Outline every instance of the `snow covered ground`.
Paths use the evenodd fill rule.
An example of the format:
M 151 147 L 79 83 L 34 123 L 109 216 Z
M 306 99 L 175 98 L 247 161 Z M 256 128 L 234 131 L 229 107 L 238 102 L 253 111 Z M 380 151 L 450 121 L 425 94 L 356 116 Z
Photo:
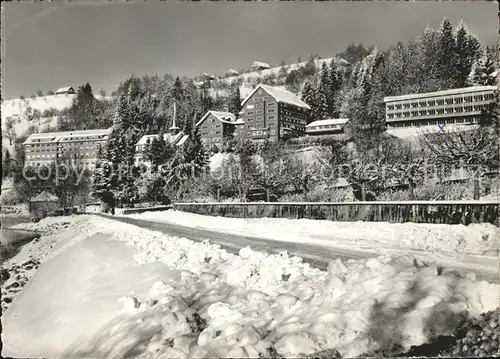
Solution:
M 402 224 L 382 222 L 337 222 L 325 220 L 261 218 L 252 218 L 248 219 L 206 216 L 179 211 L 169 210 L 162 212 L 148 212 L 131 215 L 127 217 L 177 224 L 197 228 L 209 229 L 224 232 L 291 242 L 307 243 L 339 248 L 357 249 L 361 250 L 379 248 L 387 252 L 399 252 L 410 249 L 421 251 L 434 251 L 448 254 L 459 258 L 465 254 L 473 254 L 478 255 L 489 254 L 496 255 L 500 247 L 500 228 L 487 224 L 455 225 L 406 223 Z
M 399 344 L 406 348 L 426 342 L 435 335 L 453 332 L 464 312 L 474 315 L 499 307 L 499 285 L 475 280 L 473 275 L 460 276 L 452 271 L 423 263 L 410 256 L 388 257 L 332 262 L 326 273 L 285 254 L 267 255 L 244 248 L 237 257 L 207 242 L 200 243 L 93 216 L 45 218 L 40 223 L 18 225 L 31 228 L 36 225 L 46 235 L 39 242 L 26 245 L 18 256 L 11 259 L 7 266 L 29 256 L 41 262 L 40 267 L 4 315 L 4 355 L 19 356 L 124 358 L 191 357 L 251 357 L 279 355 L 296 357 L 334 348 L 343 356 L 356 356 L 378 348 Z

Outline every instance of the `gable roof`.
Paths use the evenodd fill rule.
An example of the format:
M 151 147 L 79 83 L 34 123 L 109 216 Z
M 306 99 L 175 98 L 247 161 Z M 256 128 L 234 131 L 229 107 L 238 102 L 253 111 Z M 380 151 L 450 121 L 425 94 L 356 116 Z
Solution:
M 66 86 L 68 87 L 64 87 L 57 89 L 55 93 L 57 94 L 60 93 L 65 93 L 71 91 L 75 91 L 73 87 L 71 86 Z
M 209 117 L 210 113 L 211 114 L 217 118 L 220 121 L 224 123 L 232 124 L 236 124 L 240 123 L 238 119 L 237 121 L 235 115 L 229 112 L 217 111 L 208 111 L 196 124 L 195 126 L 198 126 Z
M 289 104 L 296 106 L 301 108 L 310 109 L 310 107 L 296 95 L 286 90 L 279 87 L 266 85 L 260 83 L 241 103 L 242 107 L 254 94 L 254 93 L 260 89 L 262 89 L 274 98 L 277 102 Z
M 269 68 L 271 67 L 270 64 L 263 62 L 255 61 L 251 64 L 250 68 L 257 66 L 260 67 Z
M 342 125 L 346 124 L 349 120 L 349 119 L 344 118 L 341 118 L 337 119 L 327 119 L 314 121 L 307 125 L 306 124 L 306 128 L 315 127 L 315 126 L 334 125 Z
M 30 200 L 30 202 L 55 202 L 59 201 L 59 198 L 56 196 L 46 191 L 44 191 L 42 192 Z
M 164 133 L 163 137 L 165 141 L 173 145 L 179 145 L 180 140 L 181 140 L 184 135 L 185 134 L 181 131 L 175 135 L 171 135 L 170 133 Z M 142 136 L 140 140 L 135 144 L 138 145 L 144 145 L 146 144 L 148 139 L 151 141 L 154 137 L 158 138 L 159 134 L 154 134 L 152 135 L 146 135 Z
M 33 134 L 29 136 L 23 144 L 30 144 L 34 142 L 60 142 L 72 140 L 76 137 L 100 136 L 104 136 L 103 139 L 107 139 L 107 138 L 111 133 L 113 128 L 111 127 L 107 129 L 82 130 L 72 131 L 53 132 L 39 133 Z M 40 141 L 34 141 L 38 139 Z

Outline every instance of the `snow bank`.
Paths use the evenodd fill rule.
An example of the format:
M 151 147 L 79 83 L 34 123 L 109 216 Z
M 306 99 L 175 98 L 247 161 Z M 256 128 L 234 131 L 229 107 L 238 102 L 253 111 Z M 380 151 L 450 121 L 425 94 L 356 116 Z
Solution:
M 253 357 L 279 355 L 296 357 L 334 348 L 343 356 L 353 356 L 398 344 L 406 348 L 424 343 L 434 336 L 453 332 L 464 312 L 474 315 L 497 308 L 500 286 L 476 280 L 473 274 L 462 277 L 450 270 L 426 265 L 410 256 L 373 258 L 366 260 L 333 261 L 326 272 L 311 267 L 300 259 L 286 254 L 268 255 L 243 248 L 238 256 L 227 253 L 218 246 L 174 237 L 97 217 L 86 216 L 74 220 L 63 232 L 78 233 L 81 229 L 88 234 L 100 233 L 110 240 L 124 241 L 136 249 L 135 261 L 142 265 L 160 263 L 180 273 L 180 277 L 166 276 L 152 285 L 149 292 L 131 294 L 125 290 L 121 293 L 123 312 L 98 330 L 91 340 L 69 347 L 62 357 L 107 357 L 116 358 L 130 356 L 142 358 L 171 357 Z M 106 252 L 97 247 L 91 254 L 100 262 L 107 262 Z M 79 313 L 58 312 L 58 316 L 68 318 Z M 65 268 L 53 268 L 51 274 L 64 273 Z M 90 283 L 82 282 L 82 294 Z M 107 287 L 103 285 L 101 296 L 106 295 Z M 64 337 L 63 331 L 51 335 Z M 89 306 L 87 315 L 91 315 L 93 308 Z M 100 302 L 98 297 L 87 302 Z M 51 326 L 49 331 L 57 331 L 57 327 Z
M 229 233 L 293 242 L 301 242 L 326 246 L 332 246 L 349 248 L 365 246 L 387 248 L 408 248 L 420 250 L 445 252 L 458 256 L 465 254 L 482 254 L 500 249 L 500 228 L 489 224 L 472 224 L 468 226 L 459 225 L 406 223 L 368 222 L 335 222 L 326 220 L 259 218 L 245 219 L 207 216 L 170 210 L 163 212 L 154 212 L 130 215 L 131 218 L 159 221 Z

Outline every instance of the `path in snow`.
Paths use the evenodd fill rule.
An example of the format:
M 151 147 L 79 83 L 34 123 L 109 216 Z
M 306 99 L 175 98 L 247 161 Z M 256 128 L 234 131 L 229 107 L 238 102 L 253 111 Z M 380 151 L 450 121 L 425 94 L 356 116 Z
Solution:
M 355 248 L 351 249 L 320 246 L 321 245 L 281 241 L 263 238 L 224 233 L 210 230 L 188 227 L 175 224 L 123 217 L 117 217 L 100 214 L 106 218 L 179 237 L 184 237 L 196 241 L 202 241 L 207 239 L 214 243 L 219 244 L 224 249 L 231 253 L 238 255 L 240 249 L 248 246 L 257 251 L 276 254 L 285 250 L 291 255 L 303 258 L 305 262 L 322 270 L 326 270 L 329 263 L 337 258 L 344 260 L 351 259 L 363 259 L 375 257 L 382 255 L 402 255 L 409 254 L 424 261 L 428 261 L 463 272 L 474 272 L 479 280 L 485 280 L 491 283 L 500 283 L 499 272 L 499 262 L 497 258 L 491 256 L 465 255 L 460 259 L 451 258 L 447 255 L 434 252 L 405 249 L 397 251 L 393 248 L 387 253 L 382 253 L 380 248 Z

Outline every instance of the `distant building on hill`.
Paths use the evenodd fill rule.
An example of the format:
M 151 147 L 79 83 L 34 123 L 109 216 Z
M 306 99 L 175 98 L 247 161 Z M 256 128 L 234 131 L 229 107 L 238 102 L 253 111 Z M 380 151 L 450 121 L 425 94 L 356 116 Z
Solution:
M 75 94 L 76 92 L 73 87 L 69 86 L 67 87 L 63 87 L 56 90 L 55 94 L 58 95 Z
M 349 120 L 347 119 L 325 119 L 311 122 L 310 124 L 306 125 L 306 135 L 312 136 L 316 135 L 320 135 L 337 134 L 344 132 L 344 127 Z
M 76 160 L 89 168 L 94 168 L 97 160 L 97 153 L 107 142 L 111 133 L 112 127 L 107 129 L 86 130 L 78 131 L 52 132 L 33 134 L 23 143 L 25 150 L 25 166 L 31 167 L 35 167 L 43 165 L 47 166 L 59 159 L 66 157 Z
M 250 71 L 256 71 L 269 69 L 271 68 L 270 64 L 264 62 L 254 61 L 249 68 Z
M 239 72 L 233 69 L 229 69 L 226 73 L 227 78 L 228 77 L 237 76 L 239 75 Z
M 235 115 L 229 112 L 217 111 L 209 111 L 195 124 L 199 129 L 200 134 L 205 147 L 210 148 L 215 145 L 217 147 L 222 147 L 224 138 L 231 137 L 231 136 L 239 142 L 242 138 L 244 127 L 244 122 L 240 119 L 236 119 Z
M 273 141 L 277 141 L 288 138 L 297 137 L 304 135 L 309 113 L 310 107 L 296 95 L 282 88 L 260 84 L 241 102 L 242 110 L 240 113 L 240 117 L 244 123 L 243 137 L 246 139 L 259 142 L 267 139 Z
M 388 133 L 398 136 L 407 137 L 418 132 L 406 130 L 411 129 L 418 129 L 424 131 L 436 132 L 461 129 L 471 125 L 476 125 L 485 115 L 494 97 L 494 91 L 498 88 L 495 86 L 473 86 L 475 87 L 460 88 L 434 92 L 399 96 L 385 97 L 384 101 L 386 105 L 386 120 Z M 408 132 L 408 136 L 402 135 Z

